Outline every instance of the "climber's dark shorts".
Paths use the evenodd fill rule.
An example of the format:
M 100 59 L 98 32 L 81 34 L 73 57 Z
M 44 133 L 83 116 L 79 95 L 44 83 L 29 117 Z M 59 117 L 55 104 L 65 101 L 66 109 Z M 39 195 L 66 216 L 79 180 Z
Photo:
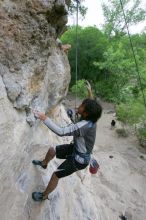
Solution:
M 87 167 L 87 164 L 81 164 L 76 161 L 73 156 L 72 157 L 74 145 L 72 144 L 63 144 L 65 145 L 60 145 L 56 146 L 56 158 L 62 159 L 66 159 L 57 169 L 55 172 L 56 176 L 59 178 L 60 178 L 70 175 L 78 170 L 79 170 L 83 169 Z

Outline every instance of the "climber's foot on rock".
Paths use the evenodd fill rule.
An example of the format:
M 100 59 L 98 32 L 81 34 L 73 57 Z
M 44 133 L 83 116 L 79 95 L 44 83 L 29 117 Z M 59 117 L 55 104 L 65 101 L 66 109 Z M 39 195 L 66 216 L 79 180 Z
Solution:
M 34 160 L 32 161 L 33 165 L 37 166 L 36 165 L 42 166 L 41 167 L 44 169 L 48 168 L 47 167 L 47 165 L 44 165 L 42 161 L 36 160 Z
M 45 200 L 48 199 L 48 196 L 44 196 L 43 193 L 39 192 L 33 192 L 32 194 L 32 198 L 35 202 L 36 201 L 40 202 Z

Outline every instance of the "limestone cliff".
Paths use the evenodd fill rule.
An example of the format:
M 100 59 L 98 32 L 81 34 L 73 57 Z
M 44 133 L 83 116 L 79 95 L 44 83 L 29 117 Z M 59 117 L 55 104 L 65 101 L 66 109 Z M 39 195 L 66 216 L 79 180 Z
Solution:
M 25 0 L 21 1 L 15 0 L 4 0 L 0 2 L 0 119 L 0 164 L 1 168 L 0 179 L 0 193 L 1 197 L 0 204 L 0 210 L 3 215 L 1 219 L 6 220 L 19 219 L 48 219 L 47 214 L 42 215 L 43 210 L 40 206 L 36 207 L 31 200 L 31 193 L 34 188 L 40 184 L 44 187 L 41 175 L 37 174 L 32 166 L 31 161 L 34 157 L 42 155 L 47 150 L 49 145 L 58 143 L 58 139 L 43 128 L 39 121 L 36 121 L 31 111 L 31 108 L 38 108 L 44 112 L 48 112 L 53 108 L 55 108 L 67 92 L 70 79 L 70 68 L 67 56 L 57 43 L 57 39 L 64 30 L 67 19 L 67 1 L 61 0 Z M 55 110 L 59 112 L 59 107 Z
M 67 6 L 63 0 L 56 1 L 52 0 L 44 1 L 34 0 L 14 1 L 1 1 L 0 6 L 1 6 L 0 19 L 1 23 L 0 30 L 0 53 L 1 57 L 0 70 L 0 74 L 6 89 L 9 100 L 10 100 L 15 108 L 19 110 L 25 110 L 28 115 L 29 113 L 29 107 L 36 107 L 37 105 L 42 106 L 42 108 L 46 110 L 52 106 L 57 104 L 65 94 L 67 90 L 70 78 L 68 61 L 66 56 L 63 51 L 61 51 L 57 44 L 56 40 L 63 30 L 67 21 Z

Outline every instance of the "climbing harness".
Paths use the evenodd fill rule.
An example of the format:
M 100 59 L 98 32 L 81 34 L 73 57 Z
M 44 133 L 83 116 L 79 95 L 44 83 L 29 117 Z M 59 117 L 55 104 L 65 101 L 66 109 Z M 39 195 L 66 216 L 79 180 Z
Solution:
M 89 153 L 85 153 L 87 154 L 79 152 L 75 149 L 74 154 L 74 158 L 75 156 L 76 161 L 82 164 L 89 164 L 91 157 Z

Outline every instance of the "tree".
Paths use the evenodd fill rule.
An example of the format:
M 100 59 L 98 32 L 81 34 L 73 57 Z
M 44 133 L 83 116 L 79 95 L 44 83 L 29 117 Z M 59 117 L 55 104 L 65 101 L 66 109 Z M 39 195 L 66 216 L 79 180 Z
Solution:
M 108 100 L 117 102 L 121 102 L 129 101 L 132 97 L 137 98 L 141 95 L 141 88 L 139 78 L 131 49 L 129 44 L 129 40 L 127 34 L 121 38 L 111 37 L 109 46 L 108 46 L 107 50 L 103 53 L 103 57 L 102 61 L 98 61 L 94 62 L 94 65 L 98 66 L 102 72 L 100 79 L 96 83 L 96 87 L 99 93 Z M 146 89 L 146 37 L 145 33 L 140 35 L 132 35 L 131 37 L 135 51 L 135 55 L 139 69 L 140 75 L 141 80 L 143 89 Z M 136 51 L 135 47 L 138 48 Z
M 123 14 L 120 0 L 112 0 L 102 4 L 103 11 L 105 20 L 105 23 L 103 27 L 105 32 L 109 37 L 114 36 L 118 36 L 126 33 L 125 32 L 126 25 L 125 23 Z M 127 22 L 129 26 L 138 24 L 140 22 L 145 20 L 146 16 L 146 11 L 140 6 L 141 2 L 140 0 L 121 0 L 123 5 L 124 10 L 126 17 Z
M 102 60 L 103 54 L 106 49 L 107 44 L 107 40 L 104 34 L 99 30 L 95 27 L 85 27 L 87 28 L 78 27 L 78 79 L 86 79 L 91 80 L 95 82 L 100 74 L 100 69 L 92 63 L 96 60 L 101 61 Z M 61 39 L 64 43 L 68 43 L 72 45 L 71 49 L 69 53 L 69 59 L 71 67 L 71 71 L 72 75 L 71 85 L 75 83 L 75 64 L 76 44 L 76 28 L 77 27 L 73 26 L 65 33 L 64 34 Z
M 85 17 L 87 10 L 87 8 L 82 4 L 84 1 L 84 0 L 66 0 L 67 4 L 69 7 L 69 14 L 71 15 L 75 13 L 76 13 L 77 7 L 77 1 L 79 2 L 79 12 L 83 18 Z

